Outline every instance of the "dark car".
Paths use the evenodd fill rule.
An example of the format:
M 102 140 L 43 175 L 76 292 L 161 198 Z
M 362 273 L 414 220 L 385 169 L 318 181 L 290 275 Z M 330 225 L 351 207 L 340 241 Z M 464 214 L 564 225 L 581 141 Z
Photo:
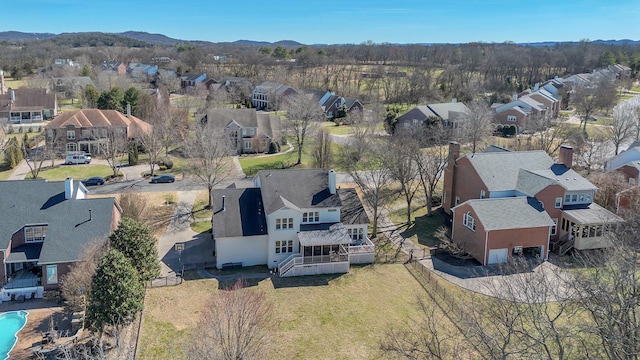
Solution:
M 175 176 L 170 174 L 166 174 L 162 175 L 156 176 L 151 179 L 151 183 L 173 183 L 175 180 Z
M 102 185 L 104 184 L 106 180 L 102 177 L 91 177 L 89 178 L 82 181 L 82 182 L 85 186 Z

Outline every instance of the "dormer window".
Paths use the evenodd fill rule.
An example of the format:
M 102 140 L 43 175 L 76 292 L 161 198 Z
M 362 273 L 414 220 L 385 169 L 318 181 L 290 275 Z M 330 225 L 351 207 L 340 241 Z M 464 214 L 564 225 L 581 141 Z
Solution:
M 304 212 L 302 218 L 302 223 L 317 223 L 320 221 L 319 216 L 319 212 L 317 211 L 313 212 Z
M 47 225 L 37 225 L 35 226 L 29 226 L 25 227 L 25 242 L 30 243 L 41 242 L 45 240 L 47 232 Z

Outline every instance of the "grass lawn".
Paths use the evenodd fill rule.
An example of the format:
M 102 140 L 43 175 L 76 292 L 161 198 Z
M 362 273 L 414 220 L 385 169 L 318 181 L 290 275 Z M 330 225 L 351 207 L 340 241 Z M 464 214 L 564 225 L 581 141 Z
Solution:
M 264 290 L 274 307 L 274 313 L 279 323 L 278 329 L 273 333 L 270 342 L 270 353 L 264 355 L 264 359 L 376 359 L 387 358 L 379 351 L 379 344 L 390 327 L 400 326 L 409 317 L 416 315 L 415 301 L 417 295 L 425 296 L 420 286 L 401 264 L 352 267 L 350 274 L 267 279 L 251 285 L 251 289 Z M 208 296 L 217 292 L 219 285 L 216 280 L 192 280 L 175 287 L 156 288 L 147 290 L 139 350 L 139 359 L 154 359 L 183 358 L 184 348 Z
M 297 166 L 295 164 L 297 161 L 297 150 L 295 149 L 287 154 L 283 153 L 293 145 L 287 145 L 282 148 L 281 154 L 272 156 L 243 156 L 239 158 L 239 161 L 244 173 L 248 176 L 254 176 L 259 170 L 274 169 L 301 168 L 312 168 L 312 160 L 309 153 L 313 146 L 314 141 L 313 137 L 306 140 L 302 156 L 302 164 Z M 343 150 L 344 145 L 332 143 L 332 150 L 335 161 Z M 344 171 L 341 167 L 336 164 L 332 167 L 337 171 Z
M 416 205 L 412 205 L 412 222 L 410 226 L 406 227 L 406 218 L 407 214 L 406 207 L 391 211 L 390 216 L 390 220 L 395 224 L 400 225 L 404 225 L 402 232 L 402 236 L 409 239 L 415 243 L 425 247 L 435 246 L 441 242 L 435 235 L 440 227 L 443 226 L 443 217 L 434 210 L 432 217 L 426 216 L 427 210 L 423 200 Z
M 194 220 L 191 224 L 191 229 L 196 232 L 199 233 L 211 230 L 211 222 L 212 214 L 211 210 L 207 210 L 206 207 L 208 204 L 208 191 L 203 191 L 196 197 L 192 211 L 192 215 Z
M 113 175 L 113 170 L 108 165 L 91 165 L 80 164 L 76 165 L 62 165 L 43 170 L 39 173 L 38 177 L 50 180 L 51 181 L 57 181 L 64 180 L 68 177 L 73 177 L 74 179 L 81 180 L 89 177 L 96 176 L 107 177 Z M 28 173 L 27 178 L 32 177 Z

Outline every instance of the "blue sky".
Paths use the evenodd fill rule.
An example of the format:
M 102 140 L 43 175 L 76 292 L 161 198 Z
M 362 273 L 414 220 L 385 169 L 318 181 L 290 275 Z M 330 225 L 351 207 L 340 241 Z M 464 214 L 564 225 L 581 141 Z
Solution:
M 540 0 L 536 1 L 498 0 L 473 1 L 469 0 L 353 0 L 349 1 L 283 0 L 258 1 L 190 0 L 177 1 L 155 0 L 13 0 L 2 3 L 4 17 L 0 23 L 0 31 L 47 32 L 53 33 L 94 31 L 109 32 L 121 32 L 131 30 L 158 33 L 185 40 L 232 41 L 243 39 L 262 41 L 294 40 L 306 44 L 329 43 L 360 43 L 370 40 L 376 43 L 435 43 L 498 42 L 576 41 L 583 39 L 625 39 L 640 40 L 640 0 Z

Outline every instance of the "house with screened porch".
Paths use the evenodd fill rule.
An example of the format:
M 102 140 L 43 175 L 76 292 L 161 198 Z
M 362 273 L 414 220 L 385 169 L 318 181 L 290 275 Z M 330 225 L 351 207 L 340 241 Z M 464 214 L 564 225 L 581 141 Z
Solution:
M 279 272 L 280 276 L 293 276 L 348 272 L 351 264 L 374 263 L 375 246 L 367 236 L 369 220 L 356 190 L 352 188 L 337 188 L 336 174 L 333 170 L 317 169 L 299 170 L 266 170 L 258 172 L 254 179 L 254 188 L 230 188 L 213 191 L 213 210 L 212 229 L 217 269 L 224 269 L 229 267 L 262 265 Z
M 602 248 L 614 245 L 609 234 L 623 219 L 593 202 L 597 188 L 573 169 L 573 149 L 569 146 L 561 146 L 556 162 L 545 151 L 513 151 L 493 146 L 483 153 L 460 155 L 460 145 L 452 141 L 449 146 L 449 155 L 444 175 L 443 209 L 451 218 L 453 240 L 483 265 L 507 262 L 512 256 L 530 254 L 546 260 L 550 250 L 562 255 L 573 249 L 582 250 Z

